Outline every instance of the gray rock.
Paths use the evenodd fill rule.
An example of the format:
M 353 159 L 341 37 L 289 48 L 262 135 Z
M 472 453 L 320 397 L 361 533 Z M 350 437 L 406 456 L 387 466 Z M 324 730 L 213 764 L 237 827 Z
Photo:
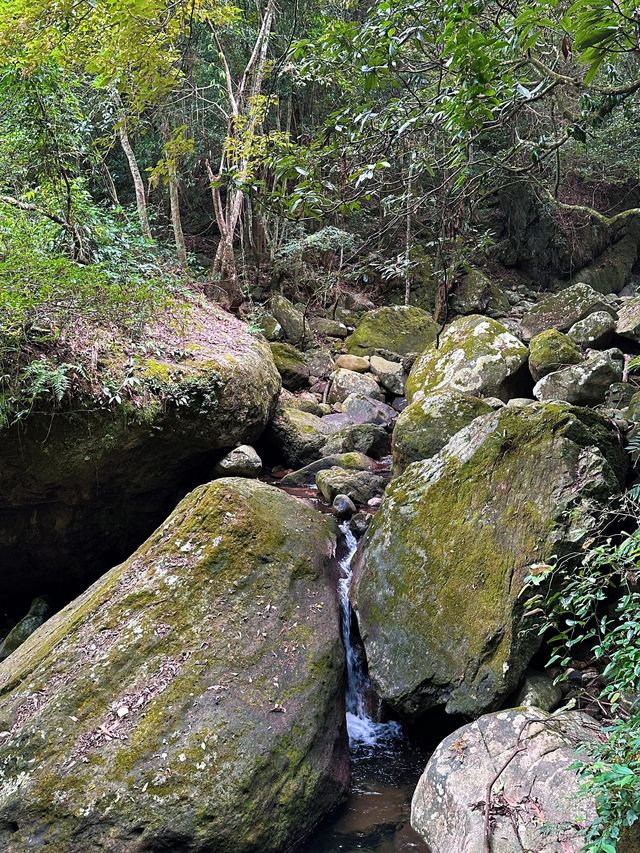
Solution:
M 484 806 L 487 790 L 499 769 L 504 768 L 491 787 L 491 814 L 489 842 L 492 853 L 513 853 L 524 850 L 540 853 L 580 853 L 586 842 L 586 831 L 596 815 L 594 798 L 583 792 L 574 766 L 579 745 L 599 740 L 600 727 L 592 718 L 581 712 L 570 712 L 552 717 L 538 709 L 501 711 L 484 716 L 449 735 L 436 749 L 419 781 L 412 800 L 411 825 L 434 853 L 484 853 Z
M 525 706 L 538 708 L 546 712 L 553 711 L 560 703 L 562 699 L 562 692 L 559 686 L 554 683 L 553 679 L 546 675 L 531 670 L 527 673 L 515 703 L 515 707 Z
M 543 296 L 532 308 L 525 313 L 522 319 L 522 330 L 526 340 L 546 330 L 553 328 L 562 331 L 566 331 L 579 321 L 593 313 L 603 311 L 615 318 L 617 314 L 611 299 L 599 293 L 587 284 L 578 283 L 555 294 Z
M 282 486 L 297 486 L 310 484 L 315 482 L 316 476 L 320 471 L 335 467 L 352 470 L 375 470 L 379 465 L 374 460 L 362 453 L 356 452 L 326 455 L 314 461 L 303 467 L 284 476 L 281 481 Z
M 285 336 L 289 342 L 296 346 L 307 345 L 312 339 L 312 331 L 304 316 L 293 304 L 289 299 L 280 294 L 275 294 L 270 301 L 271 312 L 283 329 Z
M 390 361 L 374 354 L 370 359 L 370 370 L 378 379 L 382 387 L 391 394 L 398 396 L 404 395 L 406 379 L 402 363 Z
M 327 379 L 334 369 L 334 363 L 331 353 L 325 349 L 313 349 L 305 352 L 305 357 L 307 365 L 309 369 L 310 375 L 319 379 Z
M 502 325 L 495 320 L 477 314 L 459 318 L 449 325 L 440 338 L 439 345 L 432 344 L 418 358 L 412 368 L 407 381 L 407 395 L 410 402 L 440 390 L 451 390 L 480 397 L 497 397 L 506 401 L 517 388 L 520 373 L 527 361 L 528 349 Z
M 494 318 L 501 317 L 508 313 L 510 309 L 510 304 L 507 296 L 500 286 L 491 280 L 479 270 L 473 270 L 465 276 L 455 289 L 450 299 L 450 307 L 456 313 L 464 315 L 475 314 L 480 314 Z
M 611 385 L 622 380 L 624 364 L 624 356 L 619 349 L 612 349 L 602 352 L 593 352 L 582 362 L 545 375 L 533 388 L 533 395 L 540 401 L 561 400 L 577 405 L 597 405 L 603 402 Z
M 391 429 L 399 414 L 393 408 L 382 402 L 360 394 L 350 394 L 345 400 L 342 405 L 343 416 L 349 419 L 354 424 L 372 424 L 379 425 L 387 429 Z
M 567 333 L 568 337 L 581 347 L 598 349 L 609 345 L 616 329 L 616 322 L 609 312 L 603 311 L 598 311 L 575 323 Z
M 330 337 L 342 339 L 346 338 L 349 333 L 345 324 L 337 320 L 333 320 L 328 318 L 316 317 L 311 320 L 311 326 L 316 333 L 325 337 Z
M 390 452 L 390 437 L 384 427 L 369 423 L 362 424 L 350 424 L 344 427 L 330 437 L 325 445 L 323 453 L 327 455 L 339 453 L 347 453 L 353 451 L 357 451 L 374 458 L 379 459 Z
M 550 373 L 572 364 L 576 364 L 582 361 L 583 356 L 577 344 L 565 334 L 555 329 L 548 329 L 532 338 L 529 349 L 529 369 L 532 377 L 537 381 Z
M 333 467 L 319 472 L 316 477 L 316 486 L 327 502 L 332 502 L 338 494 L 345 494 L 356 504 L 365 504 L 371 498 L 380 494 L 383 490 L 386 482 L 383 476 L 366 471 L 360 471 L 350 470 L 339 467 Z
M 385 397 L 378 384 L 372 375 L 359 373 L 339 367 L 333 374 L 332 379 L 331 389 L 329 393 L 329 403 L 343 402 L 351 394 L 357 394 L 377 400 L 381 400 Z
M 329 436 L 338 430 L 338 426 L 325 417 L 320 417 L 279 402 L 275 415 L 265 435 L 268 444 L 276 456 L 289 466 L 296 468 L 303 466 L 320 457 L 325 444 Z
M 640 298 L 632 298 L 624 301 L 619 311 L 618 320 L 616 326 L 616 331 L 618 335 L 633 341 L 637 343 L 640 342 Z
M 249 445 L 240 445 L 225 456 L 216 464 L 214 471 L 215 475 L 220 476 L 233 476 L 249 478 L 254 478 L 259 476 L 262 470 L 262 460 L 254 448 Z
M 292 392 L 308 385 L 310 371 L 304 355 L 292 345 L 284 342 L 277 342 L 270 345 L 274 361 L 282 379 L 283 387 Z
M 260 316 L 256 322 L 256 324 L 266 339 L 270 342 L 274 342 L 282 340 L 284 337 L 284 330 L 280 324 L 273 315 L 266 313 Z
M 353 516 L 351 520 L 351 528 L 355 535 L 360 536 L 365 533 L 373 517 L 373 516 L 370 512 L 360 511 Z
M 356 507 L 350 496 L 343 494 L 337 494 L 333 500 L 332 505 L 332 509 L 337 518 L 341 520 L 350 519 L 356 512 Z
M 42 597 L 38 597 L 31 602 L 30 608 L 26 616 L 17 623 L 11 630 L 0 645 L 0 662 L 6 658 L 28 639 L 31 634 L 44 623 L 50 610 L 48 600 Z

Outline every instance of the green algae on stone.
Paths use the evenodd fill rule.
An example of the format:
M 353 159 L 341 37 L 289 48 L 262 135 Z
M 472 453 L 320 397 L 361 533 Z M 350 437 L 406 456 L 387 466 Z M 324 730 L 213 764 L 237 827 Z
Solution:
M 565 334 L 555 329 L 548 329 L 533 337 L 529 346 L 529 367 L 533 378 L 537 381 L 547 374 L 568 365 L 579 363 L 582 359 L 582 355 L 578 346 Z
M 283 386 L 287 389 L 293 391 L 297 390 L 305 386 L 308 382 L 310 372 L 304 356 L 300 351 L 290 344 L 284 343 L 271 343 L 270 348 L 277 368 L 282 378 Z
M 89 849 L 210 849 L 225 853 L 284 850 L 311 829 L 344 796 L 349 781 L 343 698 L 344 667 L 337 605 L 330 569 L 335 543 L 333 524 L 282 491 L 258 482 L 226 478 L 194 490 L 132 558 L 112 570 L 31 636 L 0 668 L 0 846 L 9 853 L 18 853 L 35 843 L 68 853 L 82 853 Z
M 413 462 L 430 458 L 440 451 L 451 437 L 477 417 L 492 411 L 491 407 L 480 398 L 453 391 L 441 391 L 422 398 L 410 404 L 399 416 L 393 431 L 392 442 L 393 470 L 394 477 L 401 474 L 407 466 Z
M 454 312 L 462 315 L 475 314 L 481 314 L 495 318 L 504 316 L 509 313 L 511 306 L 505 293 L 496 283 L 479 270 L 475 269 L 469 272 L 455 288 L 450 299 L 450 307 Z
M 372 679 L 382 699 L 406 713 L 417 714 L 441 704 L 450 712 L 474 716 L 495 707 L 516 687 L 539 642 L 536 626 L 524 617 L 523 582 L 532 565 L 575 551 L 610 497 L 621 489 L 625 467 L 624 454 L 617 434 L 610 424 L 592 411 L 556 402 L 517 408 L 507 407 L 480 417 L 458 433 L 435 458 L 413 464 L 392 481 L 356 555 L 352 595 Z
M 521 327 L 524 335 L 527 340 L 548 329 L 552 328 L 562 331 L 566 331 L 577 322 L 583 319 L 594 312 L 605 311 L 615 318 L 617 314 L 609 299 L 596 291 L 590 285 L 583 283 L 577 283 L 557 293 L 542 296 L 536 304 L 525 313 L 522 319 Z
M 448 326 L 437 344 L 433 343 L 418 357 L 411 370 L 406 384 L 407 396 L 410 402 L 440 390 L 450 390 L 481 397 L 497 397 L 505 401 L 519 388 L 520 372 L 527 360 L 528 349 L 498 321 L 479 315 L 470 315 L 457 319 Z
M 411 306 L 386 306 L 368 312 L 360 321 L 355 331 L 346 339 L 346 346 L 349 353 L 360 356 L 372 355 L 379 351 L 387 351 L 404 355 L 421 352 L 436 339 L 439 327 L 431 315 L 419 308 Z

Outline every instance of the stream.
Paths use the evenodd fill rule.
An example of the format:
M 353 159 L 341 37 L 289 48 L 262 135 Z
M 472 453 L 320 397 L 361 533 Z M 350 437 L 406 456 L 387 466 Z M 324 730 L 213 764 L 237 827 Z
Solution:
M 347 671 L 346 712 L 352 768 L 352 790 L 349 798 L 342 808 L 325 821 L 301 849 L 299 853 L 349 853 L 353 851 L 383 853 L 422 853 L 428 849 L 411 828 L 409 822 L 411 798 L 417 782 L 427 762 L 428 752 L 409 740 L 398 721 L 377 722 L 378 711 L 369 682 L 360 645 L 354 632 L 355 625 L 349 599 L 352 571 L 351 563 L 357 547 L 357 541 L 348 524 L 339 525 L 343 536 L 344 555 L 340 560 L 340 577 L 338 583 Z

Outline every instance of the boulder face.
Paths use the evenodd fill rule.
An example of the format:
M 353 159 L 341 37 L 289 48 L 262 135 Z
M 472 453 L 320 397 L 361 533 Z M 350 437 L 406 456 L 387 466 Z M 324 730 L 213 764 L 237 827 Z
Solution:
M 400 474 L 412 462 L 430 458 L 440 451 L 451 437 L 477 417 L 493 410 L 482 399 L 453 391 L 441 391 L 423 398 L 411 404 L 400 413 L 393 432 L 392 441 L 393 468 L 394 476 Z
M 0 432 L 0 600 L 12 599 L 21 610 L 36 594 L 66 601 L 116 562 L 125 558 L 148 536 L 190 487 L 205 479 L 225 450 L 256 440 L 270 420 L 280 389 L 280 379 L 266 341 L 249 333 L 245 325 L 212 304 L 192 305 L 183 329 L 172 317 L 147 330 L 144 347 L 160 355 L 135 357 L 130 368 L 119 363 L 105 367 L 112 383 L 123 381 L 130 369 L 138 398 L 133 402 L 125 398 L 110 408 L 82 399 L 54 413 L 34 412 L 23 421 Z
M 215 850 L 219 853 L 252 853 L 284 850 L 308 831 L 346 795 L 349 777 L 343 694 L 344 665 L 338 609 L 331 569 L 335 540 L 332 524 L 315 511 L 273 487 L 258 482 L 228 478 L 195 489 L 130 560 L 112 570 L 36 632 L 0 668 L 0 847 L 8 853 L 44 847 L 74 853 L 90 850 Z
M 611 305 L 609 299 L 596 291 L 589 284 L 578 283 L 555 294 L 544 296 L 523 316 L 521 327 L 526 339 L 532 338 L 536 335 L 550 328 L 566 331 L 576 323 L 593 313 L 603 311 L 610 314 L 614 319 L 617 315 L 615 310 Z
M 598 405 L 604 401 L 612 384 L 622 382 L 625 355 L 619 349 L 611 349 L 603 352 L 594 351 L 582 362 L 562 368 L 544 376 L 534 387 L 533 394 L 538 400 L 562 400 L 577 405 Z
M 498 285 L 479 270 L 473 270 L 464 277 L 451 296 L 450 301 L 450 307 L 456 313 L 464 315 L 471 314 L 481 314 L 495 318 L 504 316 L 509 313 L 511 306 L 505 293 Z
M 456 320 L 447 327 L 439 342 L 439 346 L 432 344 L 418 358 L 412 368 L 407 381 L 407 396 L 410 402 L 440 390 L 450 390 L 481 397 L 496 397 L 505 401 L 512 397 L 520 384 L 520 371 L 527 362 L 528 349 L 501 324 L 494 320 L 480 315 L 470 315 Z
M 278 371 L 282 379 L 283 386 L 289 390 L 294 391 L 304 387 L 308 384 L 310 373 L 307 363 L 303 354 L 292 345 L 285 343 L 271 343 L 271 349 L 272 355 Z
M 435 706 L 444 706 L 450 714 L 477 715 L 496 707 L 517 685 L 539 643 L 535 626 L 525 619 L 520 594 L 531 566 L 575 550 L 609 497 L 620 490 L 625 456 L 614 428 L 596 413 L 562 404 L 533 404 L 523 407 L 506 407 L 478 418 L 454 436 L 435 458 L 412 464 L 392 482 L 354 560 L 352 596 L 374 686 L 382 698 L 401 711 L 415 716 Z
M 530 342 L 529 367 L 531 374 L 536 381 L 548 374 L 566 366 L 579 363 L 582 359 L 582 355 L 578 346 L 569 336 L 555 329 L 549 329 L 535 336 Z
M 582 712 L 569 712 L 552 717 L 540 710 L 525 708 L 489 714 L 449 735 L 435 750 L 418 784 L 412 800 L 411 822 L 414 829 L 425 841 L 433 853 L 482 853 L 488 848 L 494 853 L 512 853 L 517 850 L 529 850 L 538 853 L 580 853 L 584 847 L 587 829 L 596 816 L 595 800 L 581 790 L 579 777 L 572 765 L 577 758 L 579 745 L 596 741 L 600 735 L 600 727 L 592 718 Z M 485 846 L 484 813 L 488 786 L 510 757 L 509 762 L 491 786 L 489 848 Z
M 379 351 L 385 351 L 402 355 L 420 352 L 435 340 L 440 327 L 429 313 L 419 308 L 411 306 L 386 306 L 369 312 L 363 317 L 353 334 L 347 338 L 346 345 L 349 353 L 360 356 L 372 355 Z

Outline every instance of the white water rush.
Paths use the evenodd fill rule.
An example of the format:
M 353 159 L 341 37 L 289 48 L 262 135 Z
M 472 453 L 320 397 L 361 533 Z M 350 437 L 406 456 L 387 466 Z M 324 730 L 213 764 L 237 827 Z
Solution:
M 346 715 L 349 740 L 352 747 L 359 745 L 374 746 L 398 737 L 402 734 L 400 725 L 394 721 L 383 723 L 377 722 L 367 713 L 366 700 L 369 683 L 360 649 L 353 643 L 352 630 L 352 616 L 349 595 L 352 578 L 352 560 L 357 547 L 357 541 L 347 522 L 340 525 L 347 552 L 340 562 L 341 575 L 338 586 L 341 608 L 343 641 L 345 649 L 347 670 Z

